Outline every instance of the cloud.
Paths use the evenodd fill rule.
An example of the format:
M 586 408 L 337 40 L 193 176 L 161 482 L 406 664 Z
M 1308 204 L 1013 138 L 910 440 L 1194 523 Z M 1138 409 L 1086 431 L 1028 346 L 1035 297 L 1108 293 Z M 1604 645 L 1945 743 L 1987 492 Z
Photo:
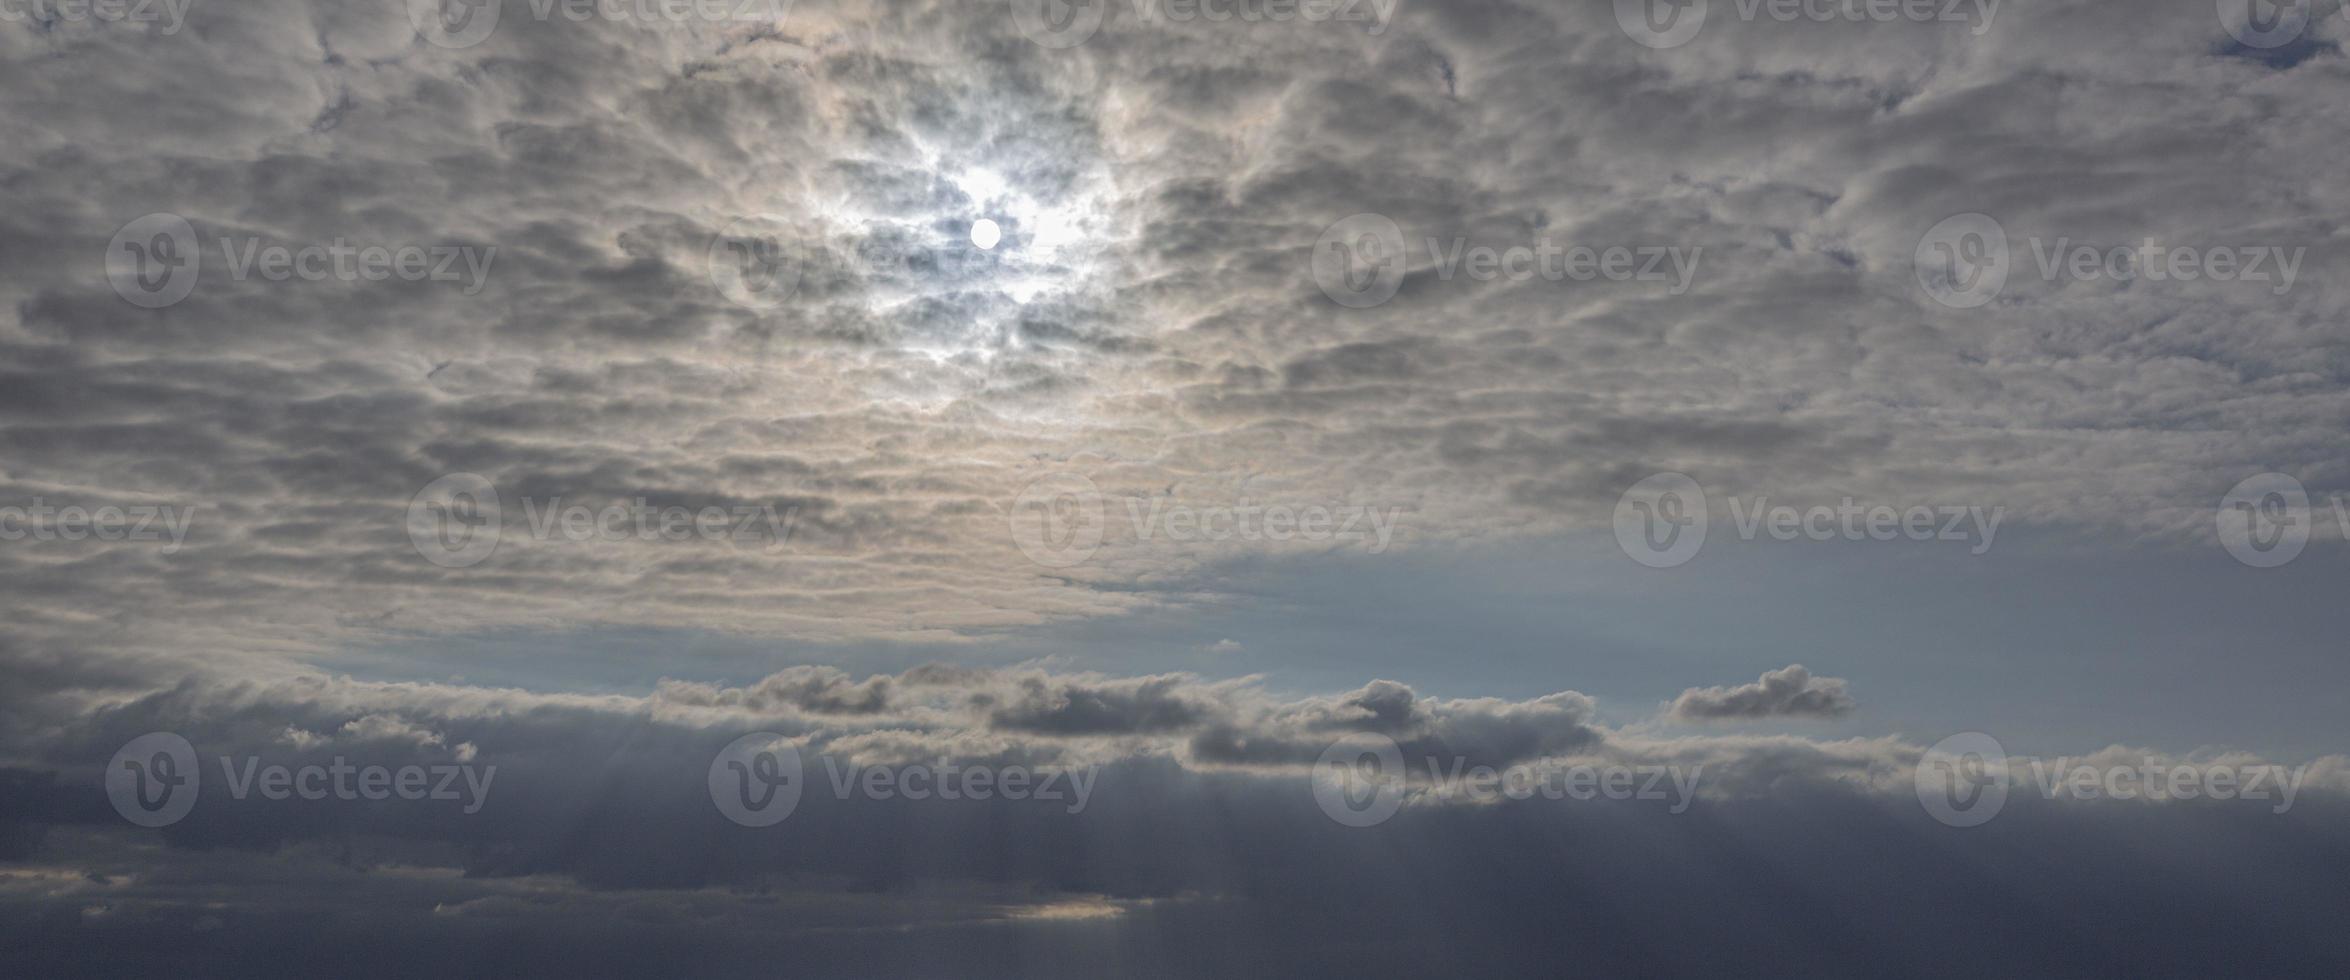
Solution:
M 1033 675 L 1019 680 L 1017 693 L 1002 704 L 987 696 L 978 702 L 989 706 L 988 723 L 991 728 L 1035 733 L 1081 735 L 1168 732 L 1193 727 L 1216 710 L 1212 702 L 1184 697 L 1183 688 L 1192 686 L 1189 678 L 1174 675 L 1098 684 L 1070 683 Z
M 2018 519 L 2173 541 L 2210 533 L 2210 501 L 2248 473 L 2285 467 L 2322 492 L 2343 480 L 2345 391 L 2323 371 L 2340 311 L 2322 217 L 2341 195 L 2300 179 L 2332 157 L 2285 97 L 2324 60 L 2277 68 L 2211 53 L 2216 20 L 2110 2 L 2003 13 L 1979 40 L 1959 26 L 1712 22 L 1687 51 L 1656 53 L 1624 39 L 1610 12 L 1475 2 L 1404 4 L 1378 36 L 1360 24 L 1113 20 L 1093 42 L 1065 52 L 1035 47 L 999 5 L 795 3 L 781 27 L 505 17 L 487 42 L 458 51 L 419 42 L 398 4 L 197 3 L 174 36 L 88 23 L 6 35 L 0 81 L 23 96 L 29 137 L 0 146 L 1 261 L 0 500 L 196 506 L 187 546 L 54 542 L 0 553 L 0 585 L 23 598 L 71 596 L 99 622 L 42 613 L 0 627 L 25 644 L 284 664 L 422 633 L 603 625 L 710 629 L 808 642 L 983 642 L 1011 628 L 1180 607 L 1196 597 L 1169 585 L 1217 563 L 1331 550 L 1310 540 L 1175 541 L 1133 533 L 1115 500 L 1169 495 L 1191 507 L 1354 505 L 1407 508 L 1412 539 L 1502 540 L 1599 528 L 1625 485 L 1663 468 L 1697 473 L 1708 487 L 1778 501 L 2001 505 Z M 1921 295 L 1909 268 L 1922 229 L 1966 210 L 1997 215 L 2031 267 L 2027 241 L 2311 245 L 2303 287 L 2281 296 L 2220 282 L 2050 283 L 2022 268 L 2001 303 L 1961 317 Z M 1442 276 L 1426 245 L 1527 246 L 1540 243 L 1703 247 L 1692 288 Z M 642 499 L 657 507 L 771 507 L 797 522 L 784 547 L 529 534 L 526 507 Z M 496 248 L 485 285 L 235 277 L 224 254 L 340 243 Z M 1310 275 L 1313 242 L 1335 220 L 1367 210 L 1393 217 L 1413 247 L 1412 272 L 1393 302 L 1361 311 L 1329 304 Z M 186 301 L 150 312 L 114 296 L 102 260 L 109 235 L 149 211 L 182 213 L 201 240 L 202 279 Z M 508 524 L 497 552 L 468 569 L 433 566 L 407 538 L 406 504 L 430 480 L 478 472 L 502 492 Z M 1113 501 L 1100 551 L 1070 570 L 1030 562 L 1005 521 L 1023 486 L 1044 473 L 1085 476 Z M 736 219 L 766 213 L 793 226 L 807 254 L 797 291 L 771 308 L 736 304 L 710 279 L 710 247 Z M 1005 223 L 1008 244 L 975 259 L 965 232 L 983 214 Z M 134 613 L 170 603 L 170 627 Z
M 1678 719 L 1696 721 L 1751 720 L 1781 717 L 1804 718 L 1836 718 L 1850 714 L 1857 704 L 1846 690 L 1846 680 L 1814 676 L 1800 664 L 1763 673 L 1756 683 L 1727 687 L 1693 688 L 1684 691 L 1671 703 L 1669 714 Z
M 674 971 L 679 949 L 710 973 L 949 975 L 1067 973 L 1715 973 L 1756 969 L 1879 976 L 1983 972 L 1920 934 L 1979 936 L 2021 974 L 2344 975 L 2327 854 L 2340 853 L 2339 763 L 2312 764 L 2312 802 L 2278 820 L 2196 805 L 2027 805 L 1971 838 L 1925 823 L 1905 796 L 1924 746 L 1896 735 L 1830 739 L 1615 728 L 1585 692 L 1466 698 L 1365 673 L 1298 691 L 1273 656 L 1264 679 L 1006 666 L 1039 631 L 1113 618 L 1166 623 L 1213 603 L 1224 566 L 1347 557 L 1347 542 L 1271 535 L 1186 540 L 1136 527 L 1124 503 L 1405 509 L 1398 549 L 1527 543 L 1579 558 L 1626 485 L 1660 469 L 1773 503 L 1994 506 L 2087 547 L 2211 541 L 2214 501 L 2252 472 L 2290 470 L 2318 497 L 2350 485 L 2337 182 L 2335 22 L 2272 58 L 2231 46 L 2207 7 L 2106 0 L 2012 8 L 1984 26 L 1714 19 L 1680 51 L 1631 44 L 1606 5 L 1440 0 L 1399 4 L 1393 24 L 1113 17 L 1095 40 L 1063 51 L 1033 45 L 1003 3 L 805 0 L 760 24 L 541 19 L 513 2 L 492 38 L 458 51 L 419 40 L 404 3 L 196 2 L 180 32 L 81 18 L 0 24 L 0 505 L 194 509 L 185 541 L 11 539 L 0 546 L 1 944 L 24 972 L 268 973 L 292 954 L 334 973 Z M 209 798 L 166 832 L 117 828 L 95 777 L 128 739 L 179 731 L 209 757 L 500 767 L 482 813 Z M 767 836 L 722 821 L 706 794 L 712 754 L 761 729 L 839 764 L 1013 763 L 1102 773 L 1085 814 L 819 799 Z M 694 679 L 568 690 L 554 669 L 507 687 L 424 681 L 392 655 L 359 680 L 332 666 L 367 652 L 522 636 L 555 664 L 562 636 L 694 632 L 787 650 L 979 651 L 970 662 L 886 672 L 804 665 L 740 684 Z M 1421 791 L 1390 827 L 1340 836 L 1303 792 L 1320 752 L 1348 735 L 1392 738 L 1409 766 L 1701 766 L 1708 809 L 1686 819 L 1537 800 L 1468 807 Z M 2307 247 L 2300 285 L 2044 276 L 2033 244 Z M 1447 273 L 1446 254 L 1549 244 L 1703 249 L 1686 286 Z M 1954 311 L 1920 289 L 1919 235 L 1968 211 L 2000 220 L 2015 262 L 1998 302 Z M 1312 274 L 1323 231 L 1363 211 L 1394 219 L 1409 253 L 1394 299 L 1366 310 L 1331 304 Z M 479 282 L 239 274 L 244 254 L 413 245 L 486 257 Z M 201 277 L 182 302 L 146 310 L 109 284 L 109 239 L 156 211 L 187 220 Z M 498 547 L 475 565 L 436 565 L 408 520 L 419 489 L 460 472 L 498 488 Z M 1697 721 L 1848 716 L 1846 682 L 1787 667 L 1748 685 L 1684 691 L 1669 716 Z M 1105 504 L 1099 546 L 1074 565 L 1036 560 L 1010 519 L 1023 491 L 1045 476 L 1089 480 Z M 787 230 L 796 286 L 780 303 L 745 302 L 720 273 L 738 221 L 768 214 Z M 671 538 L 599 514 L 631 507 L 789 515 L 789 539 Z M 2254 902 L 2225 863 L 2249 854 L 2282 871 Z M 1004 243 L 975 255 L 967 230 L 985 215 Z
M 1194 777 L 1303 780 L 1328 748 L 1365 735 L 1393 739 L 1417 785 L 1430 773 L 1482 766 L 1669 765 L 1703 773 L 1696 792 L 1711 799 L 1757 798 L 1797 785 L 1895 797 L 1909 792 L 1925 746 L 1894 736 L 1818 739 L 1784 735 L 1661 735 L 1644 725 L 1608 727 L 1594 697 L 1572 690 L 1523 699 L 1426 696 L 1401 683 L 1377 679 L 1349 692 L 1276 696 L 1257 678 L 1210 680 L 1182 674 L 1121 677 L 1029 667 L 977 668 L 935 665 L 858 678 L 832 667 L 794 667 L 741 686 L 662 681 L 643 695 L 551 694 L 453 684 L 385 683 L 305 674 L 267 681 L 190 678 L 172 688 L 94 708 L 59 708 L 27 725 L 36 735 L 14 751 L 19 762 L 85 773 L 133 737 L 157 730 L 181 733 L 204 754 L 299 760 L 374 754 L 387 765 L 471 762 L 572 784 L 580 764 L 616 752 L 674 778 L 708 769 L 716 749 L 748 731 L 778 732 L 811 755 L 874 765 L 929 763 L 1036 765 L 1055 768 L 1122 767 L 1130 773 L 1182 772 Z M 1680 699 L 1705 719 L 1817 716 L 1850 710 L 1843 683 L 1790 666 L 1742 688 L 1693 690 Z M 2138 753 L 2148 758 L 2272 765 L 2247 754 L 2174 755 L 2114 746 L 2095 759 Z M 2312 768 L 2317 790 L 2350 789 L 2350 777 L 2329 761 Z
M 694 706 L 740 708 L 753 711 L 769 711 L 787 708 L 818 715 L 869 715 L 888 709 L 895 679 L 884 676 L 870 677 L 861 682 L 852 681 L 843 670 L 826 666 L 802 666 L 783 669 L 745 688 L 668 681 L 663 683 L 657 696 L 666 702 Z
M 309 677 L 259 683 L 191 683 L 59 722 L 24 752 L 45 761 L 0 779 L 0 930 L 16 963 L 145 965 L 187 955 L 184 936 L 205 933 L 204 961 L 230 971 L 277 960 L 297 934 L 381 970 L 432 964 L 487 948 L 539 952 L 539 966 L 629 963 L 684 942 L 717 974 L 752 973 L 786 950 L 816 974 L 1009 962 L 1048 928 L 1145 928 L 1166 943 L 1229 951 L 1235 966 L 1304 957 L 1375 976 L 1417 972 L 1433 961 L 1394 950 L 1364 959 L 1364 930 L 1447 908 L 1448 941 L 1507 951 L 1470 964 L 1467 973 L 1521 974 L 1539 959 L 1692 968 L 1717 941 L 1760 942 L 1808 922 L 1837 921 L 1840 940 L 1803 948 L 1807 971 L 1918 966 L 1902 937 L 1931 922 L 2062 938 L 2055 948 L 2126 957 L 2146 930 L 2215 925 L 2317 936 L 2326 882 L 2289 869 L 2275 886 L 2310 901 L 2217 902 L 2242 847 L 2296 853 L 2340 847 L 2350 759 L 2318 760 L 2289 813 L 2260 800 L 2083 801 L 2036 799 L 2024 774 L 1997 822 L 1961 833 L 1933 822 L 1913 795 L 1922 747 L 1895 737 L 1819 740 L 1788 736 L 1659 736 L 1597 725 L 1591 698 L 1570 691 L 1525 700 L 1429 698 L 1391 681 L 1318 697 L 1277 697 L 1247 683 L 945 667 L 854 679 L 805 670 L 709 691 L 667 683 L 642 696 L 587 696 Z M 186 734 L 211 780 L 216 756 L 258 755 L 260 765 L 496 765 L 498 773 L 477 813 L 424 799 L 369 803 L 237 796 L 213 782 L 186 819 L 157 832 L 123 826 L 106 804 L 96 770 L 126 738 L 158 729 Z M 1552 779 L 1586 766 L 1672 767 L 1694 776 L 1699 795 L 1685 813 L 1640 800 L 1503 798 L 1481 803 L 1436 792 L 1430 774 L 1514 762 Z M 1370 732 L 1390 734 L 1407 757 L 1411 804 L 1377 827 L 1343 827 L 1312 801 L 1310 748 Z M 706 776 L 720 747 L 754 729 L 778 732 L 805 748 L 800 804 L 778 827 L 740 827 L 719 816 Z M 981 765 L 1086 772 L 1090 801 L 879 797 L 855 790 L 867 770 Z M 2165 944 L 2162 962 L 2205 967 L 2248 947 L 2279 969 L 2350 961 L 2337 943 Z M 2174 756 L 2117 747 L 2055 764 L 2264 766 L 2249 754 Z M 1073 958 L 1027 972 L 1095 973 L 1095 932 L 1051 932 Z M 1917 879 L 1971 881 L 1979 900 L 1963 906 L 1903 898 Z M 752 696 L 812 689 L 890 692 L 877 710 L 834 711 L 831 697 Z M 1618 910 L 1601 924 L 1509 915 L 1525 902 Z M 398 733 L 396 737 L 288 745 L 285 718 L 307 731 Z M 2026 975 L 2064 957 L 2029 947 L 2010 956 Z M 1044 709 L 1003 724 L 1007 704 Z

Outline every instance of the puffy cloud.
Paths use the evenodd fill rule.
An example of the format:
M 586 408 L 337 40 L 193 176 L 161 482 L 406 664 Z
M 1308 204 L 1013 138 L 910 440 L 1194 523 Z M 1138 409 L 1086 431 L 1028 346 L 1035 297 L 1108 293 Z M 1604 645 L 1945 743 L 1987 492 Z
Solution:
M 894 678 L 877 676 L 853 682 L 844 671 L 828 666 L 801 666 L 783 669 L 747 687 L 733 688 L 707 684 L 664 682 L 655 696 L 662 701 L 678 705 L 739 708 L 755 712 L 791 709 L 817 715 L 870 715 L 888 709 Z
M 1726 687 L 1693 688 L 1684 691 L 1670 704 L 1670 714 L 1679 719 L 1699 721 L 1748 720 L 1781 717 L 1810 718 L 1836 718 L 1852 713 L 1856 705 L 1842 678 L 1815 677 L 1801 664 L 1764 672 L 1755 683 Z
M 1524 699 L 1430 697 L 1384 679 L 1347 692 L 1299 697 L 1274 696 L 1255 678 L 1215 681 L 1179 674 L 1121 677 L 1023 667 L 992 669 L 932 665 L 858 679 L 834 667 L 794 667 L 740 686 L 663 681 L 643 696 L 550 694 L 449 684 L 389 683 L 303 675 L 265 682 L 191 678 L 169 689 L 91 709 L 74 707 L 34 720 L 43 734 L 17 749 L 18 761 L 76 770 L 102 760 L 134 736 L 157 730 L 180 732 L 205 753 L 300 758 L 375 752 L 392 761 L 470 761 L 551 772 L 637 741 L 676 772 L 706 770 L 715 748 L 751 730 L 778 732 L 814 758 L 832 756 L 861 765 L 1014 764 L 1051 767 L 1164 766 L 1202 775 L 1298 780 L 1333 746 L 1367 735 L 1395 742 L 1419 791 L 1428 774 L 1485 766 L 1668 765 L 1703 774 L 1696 791 L 1719 800 L 1771 794 L 1789 786 L 1837 787 L 1874 794 L 1907 794 L 1925 747 L 1897 736 L 1821 739 L 1784 735 L 1670 735 L 1643 724 L 1609 727 L 1593 697 L 1572 690 Z M 1842 683 L 1790 666 L 1746 687 L 1693 690 L 1681 702 L 1709 704 L 1705 718 L 1761 718 L 1800 714 L 1842 696 Z M 2193 764 L 2270 765 L 2254 755 L 2213 751 L 2183 755 L 2115 747 L 2085 758 L 2095 763 L 2128 757 Z M 2320 760 L 2310 769 L 2320 791 L 2350 790 L 2338 760 Z

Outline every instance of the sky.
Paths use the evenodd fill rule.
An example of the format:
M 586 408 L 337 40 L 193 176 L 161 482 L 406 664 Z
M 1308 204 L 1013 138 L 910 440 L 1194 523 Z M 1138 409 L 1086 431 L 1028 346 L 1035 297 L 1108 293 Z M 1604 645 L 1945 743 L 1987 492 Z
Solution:
M 2349 864 L 2350 312 L 2332 290 L 2350 196 L 2329 179 L 2350 122 L 2349 14 L 2333 1 L 1321 0 L 0 1 L 0 961 L 16 973 L 1020 976 L 1493 975 L 2081 976 L 2342 975 Z

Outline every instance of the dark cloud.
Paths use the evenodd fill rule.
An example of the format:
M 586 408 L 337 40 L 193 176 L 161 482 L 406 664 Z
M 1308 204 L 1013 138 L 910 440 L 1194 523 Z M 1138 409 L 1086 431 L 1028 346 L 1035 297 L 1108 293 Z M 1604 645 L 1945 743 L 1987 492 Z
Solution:
M 1252 684 L 937 666 L 857 679 L 835 668 L 792 668 L 741 687 L 668 682 L 642 698 L 326 678 L 189 682 L 94 712 L 57 706 L 16 750 L 42 761 L 0 779 L 0 922 L 13 962 L 39 973 L 134 968 L 175 957 L 189 975 L 246 973 L 305 949 L 361 975 L 429 966 L 466 950 L 534 975 L 606 968 L 685 944 L 717 975 L 768 967 L 781 954 L 815 974 L 956 962 L 976 972 L 1091 975 L 1132 942 L 1166 951 L 1144 973 L 1191 974 L 1212 960 L 1248 975 L 1318 956 L 1373 976 L 1417 972 L 1437 950 L 1489 949 L 1462 972 L 1519 975 L 1560 955 L 1632 969 L 1707 969 L 1721 943 L 1780 942 L 1791 972 L 1958 969 L 1901 937 L 1945 925 L 1997 936 L 2014 971 L 2060 975 L 2077 962 L 2328 964 L 2342 955 L 2295 924 L 2340 887 L 2309 862 L 2271 885 L 2295 896 L 2281 921 L 2273 897 L 2213 905 L 2237 872 L 2210 848 L 2333 849 L 2350 760 L 2319 760 L 2297 809 L 2280 816 L 2262 802 L 2064 803 L 2020 798 L 1984 833 L 1954 836 L 1911 800 L 1920 749 L 1897 739 L 1669 738 L 1597 725 L 1591 698 L 1570 692 L 1523 700 L 1430 698 L 1385 680 L 1333 696 L 1279 699 Z M 229 792 L 237 766 L 494 766 L 478 801 L 281 799 Z M 1673 767 L 1695 778 L 1688 800 L 1505 799 L 1482 805 L 1437 794 L 1436 773 L 1511 764 Z M 121 825 L 99 787 L 98 769 L 124 742 L 150 731 L 177 731 L 196 747 L 205 783 L 196 808 L 160 832 Z M 760 729 L 804 745 L 805 796 L 781 825 L 750 829 L 722 818 L 705 777 L 721 746 Z M 1414 802 L 1373 828 L 1341 826 L 1313 801 L 1310 766 L 1324 747 L 1369 732 L 1397 740 Z M 835 792 L 869 767 L 1026 766 L 1084 788 L 1081 799 L 910 799 Z M 2136 939 L 2170 926 L 2192 895 L 2206 924 L 2231 924 L 2227 942 L 2142 949 Z M 1443 934 L 1370 956 L 1360 934 L 1440 915 Z M 1964 902 L 1917 895 L 1918 878 L 1963 883 Z M 1608 912 L 1595 918 L 1525 915 L 1525 902 Z M 1062 951 L 1049 963 L 1019 961 L 1038 942 Z M 2038 910 L 2106 908 L 2095 918 Z
M 999 805 L 838 805 L 817 797 L 777 828 L 740 828 L 718 820 L 694 774 L 631 750 L 592 766 L 514 773 L 516 792 L 468 822 L 301 821 L 258 807 L 154 835 L 46 812 L 0 887 L 0 925 L 13 964 L 40 974 L 169 968 L 182 975 L 251 975 L 293 957 L 366 976 L 485 961 L 523 975 L 598 973 L 687 955 L 698 973 L 845 975 L 932 969 L 967 975 L 1088 976 L 1140 957 L 1139 975 L 1273 975 L 1336 967 L 1361 975 L 1524 975 L 1564 963 L 1631 972 L 1706 973 L 1738 967 L 1772 976 L 1835 974 L 1977 975 L 1975 957 L 1917 946 L 1917 933 L 1955 927 L 1982 938 L 2010 976 L 2062 976 L 2110 967 L 2150 976 L 2191 976 L 2234 967 L 2319 976 L 2350 963 L 2350 953 L 2322 927 L 2342 888 L 2320 865 L 2282 857 L 2339 849 L 2340 805 L 2314 800 L 2282 821 L 2264 811 L 2020 804 L 1978 833 L 1954 834 L 1914 808 L 1847 790 L 1786 784 L 1766 798 L 1704 803 L 1681 815 L 1625 804 L 1524 801 L 1489 807 L 1412 808 L 1378 828 L 1341 828 L 1316 811 L 1300 785 L 1130 762 L 1103 772 L 1093 807 L 1074 815 Z M 2257 896 L 2230 886 L 2252 856 L 2280 858 Z M 38 793 L 54 806 L 90 791 Z

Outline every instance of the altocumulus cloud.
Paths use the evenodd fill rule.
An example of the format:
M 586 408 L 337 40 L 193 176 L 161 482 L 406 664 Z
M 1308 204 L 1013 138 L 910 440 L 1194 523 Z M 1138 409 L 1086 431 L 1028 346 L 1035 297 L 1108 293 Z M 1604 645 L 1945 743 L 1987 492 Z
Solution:
M 1113 525 L 1092 561 L 1048 570 L 1021 555 L 1005 512 L 1037 476 L 1083 476 L 1114 502 L 1402 508 L 1398 547 L 1596 528 L 1634 475 L 1669 468 L 1781 502 L 1996 500 L 2021 518 L 2162 538 L 2209 532 L 2208 503 L 2246 473 L 2282 467 L 2319 479 L 2345 454 L 2350 394 L 2328 379 L 2341 300 L 2321 287 L 2275 295 L 2204 280 L 2097 289 L 2016 273 L 2001 303 L 1955 319 L 1906 274 L 1921 231 L 1962 210 L 1996 213 L 2029 267 L 2028 237 L 2322 244 L 2342 192 L 2301 179 L 2334 157 L 2327 136 L 2291 122 L 2291 102 L 2337 83 L 2315 58 L 2291 68 L 2208 54 L 2222 30 L 2207 8 L 2108 1 L 1999 17 L 1979 39 L 1962 27 L 1713 21 L 1688 49 L 1660 54 L 1626 40 L 1609 9 L 1480 2 L 1405 3 L 1377 36 L 1349 23 L 1112 19 L 1084 46 L 1040 49 L 998 3 L 798 2 L 780 22 L 543 20 L 518 7 L 473 48 L 424 44 L 398 3 L 195 3 L 174 35 L 85 20 L 0 32 L 0 78 L 16 96 L 0 158 L 0 308 L 0 496 L 197 507 L 185 549 L 93 544 L 103 561 L 51 561 L 58 548 L 0 551 L 0 579 L 15 596 L 65 595 L 114 627 L 96 638 L 74 616 L 19 615 L 1 626 L 21 650 L 271 665 L 426 632 L 575 624 L 714 627 L 811 640 L 961 642 L 1011 628 L 1183 604 L 1162 585 L 1221 560 L 1328 548 L 1261 535 L 1211 546 Z M 795 517 L 787 548 L 585 545 L 515 533 L 527 501 L 600 506 L 642 498 L 655 507 L 769 508 Z M 1515 246 L 1543 241 L 1705 248 L 1692 289 L 1437 275 L 1421 243 Z M 477 293 L 396 279 L 274 282 L 230 276 L 221 247 L 249 242 L 498 249 Z M 402 526 L 410 495 L 446 473 L 479 473 L 503 495 L 510 534 L 482 564 L 455 571 L 417 560 Z M 1333 221 L 1366 210 L 1394 219 L 1417 255 L 1394 301 L 1366 310 L 1329 304 L 1311 277 L 1313 243 Z M 203 277 L 185 300 L 156 311 L 121 302 L 101 261 L 109 235 L 148 212 L 180 213 L 198 238 Z M 731 301 L 709 276 L 712 243 L 754 214 L 795 229 L 797 288 L 772 307 Z M 1002 222 L 1005 242 L 973 259 L 966 228 L 982 214 Z M 2341 256 L 2315 247 L 2301 278 L 2322 283 Z

